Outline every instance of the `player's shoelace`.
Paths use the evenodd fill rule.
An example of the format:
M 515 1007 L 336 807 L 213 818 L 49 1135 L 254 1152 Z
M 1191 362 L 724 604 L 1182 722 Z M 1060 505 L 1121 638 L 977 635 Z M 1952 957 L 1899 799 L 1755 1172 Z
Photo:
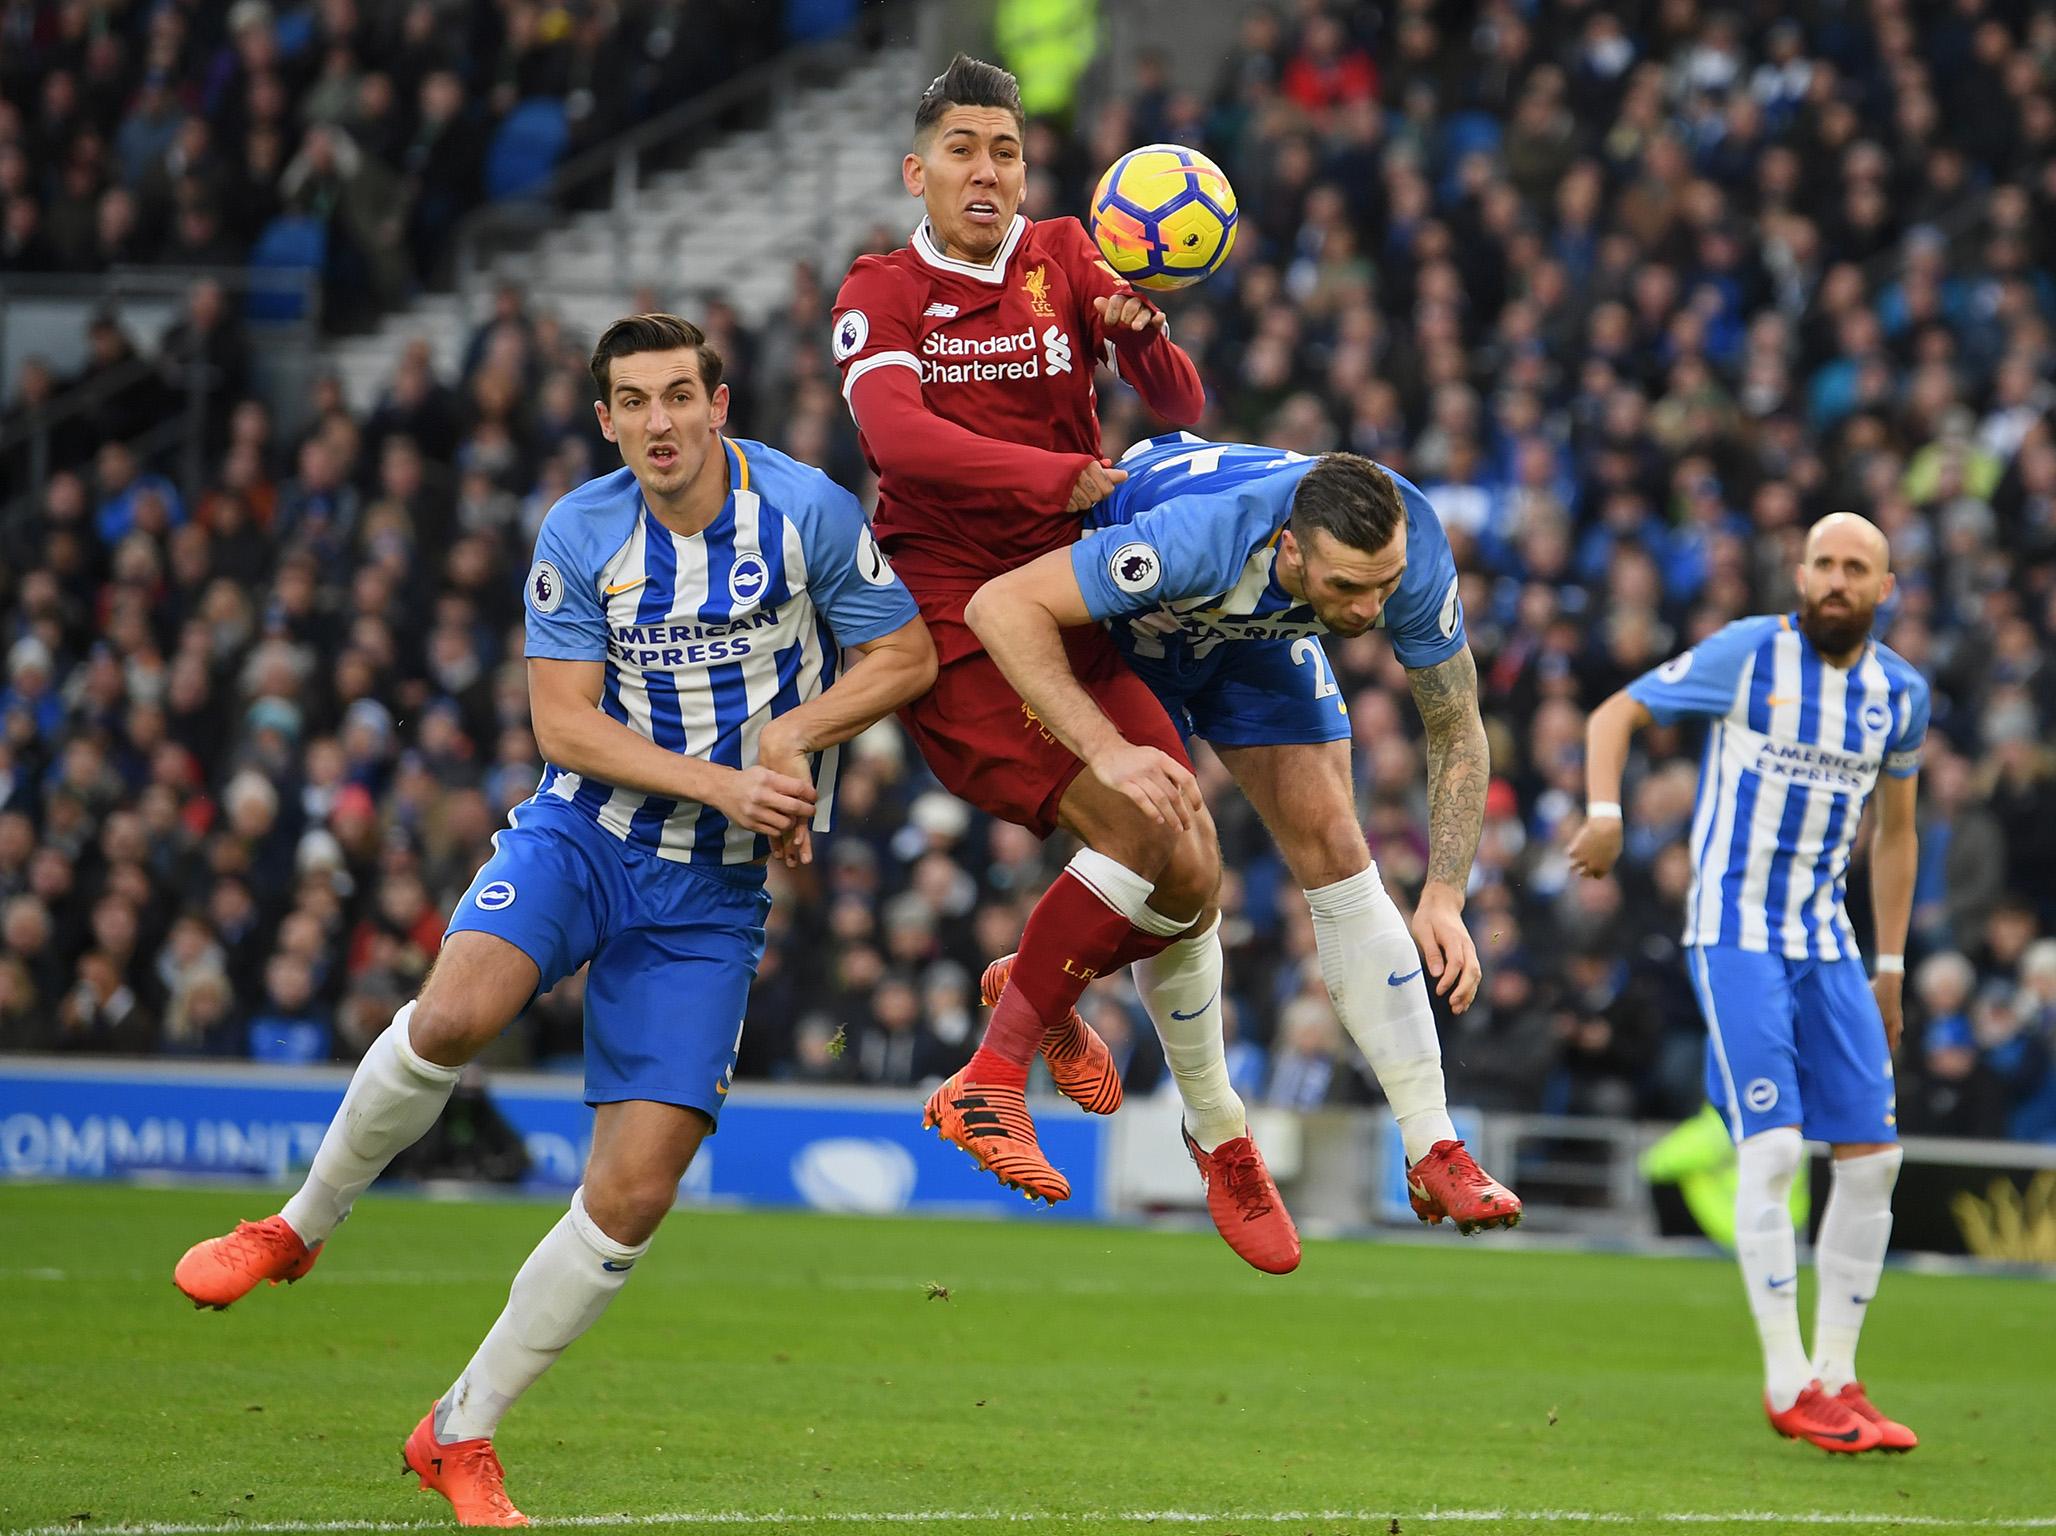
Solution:
M 1462 1192 L 1473 1196 L 1482 1197 L 1494 1192 L 1494 1182 L 1465 1150 L 1460 1147 L 1445 1160 L 1452 1180 Z
M 1834 1433 L 1844 1433 L 1861 1430 L 1865 1425 L 1865 1420 L 1845 1402 L 1822 1391 L 1818 1393 L 1808 1412 L 1818 1428 Z
M 278 1229 L 259 1222 L 240 1221 L 234 1231 L 221 1240 L 221 1252 L 224 1257 L 241 1266 L 258 1267 L 277 1259 L 292 1259 L 298 1242 Z
M 504 1469 L 490 1443 L 486 1442 L 464 1448 L 453 1457 L 457 1465 L 474 1480 L 474 1488 L 479 1498 L 496 1516 L 511 1517 L 519 1513 L 504 1489 Z
M 1273 1207 L 1269 1192 L 1269 1184 L 1260 1159 L 1252 1148 L 1247 1151 L 1231 1155 L 1222 1174 L 1223 1182 L 1236 1205 L 1240 1219 L 1247 1223 L 1271 1214 Z

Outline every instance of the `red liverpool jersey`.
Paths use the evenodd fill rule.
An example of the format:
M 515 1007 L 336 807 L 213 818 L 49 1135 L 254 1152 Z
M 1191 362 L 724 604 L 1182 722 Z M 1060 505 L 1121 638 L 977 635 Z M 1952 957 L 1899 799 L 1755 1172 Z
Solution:
M 855 261 L 835 301 L 831 346 L 868 460 L 881 483 L 876 522 L 879 540 L 914 593 L 964 591 L 1076 539 L 1082 515 L 1064 510 L 1072 487 L 1101 451 L 1092 372 L 1102 358 L 1115 365 L 1157 414 L 1180 426 L 1196 421 L 1205 403 L 1195 367 L 1165 332 L 1119 327 L 1109 342 L 1092 300 L 1134 291 L 1108 268 L 1075 218 L 1033 221 L 1017 216 L 990 264 L 946 257 L 925 221 L 901 250 Z

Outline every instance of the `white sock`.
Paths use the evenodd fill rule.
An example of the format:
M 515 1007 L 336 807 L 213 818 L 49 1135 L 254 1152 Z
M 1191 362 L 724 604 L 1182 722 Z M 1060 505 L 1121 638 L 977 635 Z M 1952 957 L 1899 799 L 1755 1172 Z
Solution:
M 649 1245 L 624 1246 L 602 1232 L 586 1211 L 581 1188 L 573 1194 L 569 1211 L 535 1248 L 511 1284 L 509 1301 L 469 1364 L 436 1405 L 434 1434 L 443 1443 L 491 1437 L 506 1411 L 605 1310 Z
M 1422 1158 L 1437 1142 L 1457 1139 L 1447 1110 L 1441 1052 L 1421 958 L 1403 918 L 1386 891 L 1375 863 L 1355 876 L 1304 892 L 1311 910 L 1321 970 L 1336 1011 L 1373 1070 L 1399 1126 L 1409 1164 Z
M 1868 1303 L 1876 1292 L 1892 1226 L 1891 1197 L 1903 1158 L 1902 1148 L 1893 1146 L 1884 1151 L 1833 1161 L 1830 1193 L 1814 1249 L 1818 1285 L 1813 1370 L 1827 1392 L 1836 1393 L 1856 1378 L 1855 1354 Z
M 397 1155 L 417 1141 L 436 1123 L 461 1074 L 461 1068 L 430 1063 L 413 1051 L 407 1030 L 416 1003 L 410 1001 L 371 1045 L 357 1067 L 339 1109 L 323 1137 L 301 1189 L 284 1205 L 282 1214 L 300 1238 L 311 1246 L 324 1242 L 347 1215 L 357 1198 Z
M 1128 918 L 1131 924 L 1147 934 L 1168 937 L 1182 933 L 1191 926 L 1192 918 L 1179 919 L 1168 917 L 1148 905 L 1154 887 L 1146 878 L 1106 855 L 1088 847 L 1079 850 L 1067 864 L 1067 872 L 1094 891 L 1110 908 Z
M 1226 1063 L 1221 1007 L 1223 960 L 1218 917 L 1202 933 L 1191 934 L 1131 967 L 1139 993 L 1163 1043 L 1168 1064 L 1185 1107 L 1185 1125 L 1201 1149 L 1210 1152 L 1226 1141 L 1246 1134 L 1246 1109 L 1231 1085 Z
M 1774 1410 L 1788 1409 L 1814 1376 L 1803 1345 L 1798 1321 L 1796 1239 L 1788 1204 L 1791 1186 L 1803 1158 L 1803 1139 L 1798 1128 L 1787 1126 L 1758 1133 L 1738 1143 L 1738 1183 L 1736 1213 L 1736 1250 L 1764 1356 L 1766 1394 Z

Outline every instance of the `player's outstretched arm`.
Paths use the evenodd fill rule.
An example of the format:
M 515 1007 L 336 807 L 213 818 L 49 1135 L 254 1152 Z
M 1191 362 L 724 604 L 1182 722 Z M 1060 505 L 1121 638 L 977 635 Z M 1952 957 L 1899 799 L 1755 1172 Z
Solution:
M 1895 1053 L 1903 1030 L 1904 951 L 1910 922 L 1918 861 L 1918 837 L 1916 821 L 1916 774 L 1903 777 L 1886 774 L 1878 780 L 1875 795 L 1876 817 L 1870 852 L 1874 928 L 1877 968 L 1872 984 L 1886 1027 L 1889 1046 Z M 1896 958 L 1897 968 L 1888 965 Z
M 1202 803 L 1196 780 L 1184 766 L 1157 749 L 1128 742 L 1074 675 L 1063 644 L 1061 630 L 1095 623 L 1074 568 L 1071 551 L 1055 551 L 983 585 L 966 606 L 966 619 L 1013 687 L 1051 733 L 1106 785 L 1124 794 L 1156 822 L 1186 828 Z
M 759 738 L 759 761 L 776 766 L 776 759 L 799 758 L 846 741 L 929 690 L 937 674 L 937 654 L 926 624 L 917 616 L 894 630 L 849 648 L 856 659 L 829 688 L 815 698 L 766 723 Z
M 1462 1012 L 1475 994 L 1482 973 L 1474 942 L 1461 918 L 1465 892 L 1481 832 L 1490 773 L 1490 752 L 1479 704 L 1476 664 L 1467 646 L 1437 664 L 1408 671 L 1409 685 L 1425 727 L 1428 753 L 1430 828 L 1429 868 L 1412 927 L 1428 971 L 1437 980 L 1436 993 L 1449 998 L 1453 1011 Z
M 1567 856 L 1574 871 L 1588 878 L 1599 879 L 1609 873 L 1621 853 L 1624 837 L 1621 803 L 1622 784 L 1632 734 L 1653 722 L 1653 715 L 1645 704 L 1623 689 L 1610 697 L 1589 716 L 1586 735 L 1587 820 L 1570 845 Z
M 755 769 L 740 771 L 662 748 L 599 710 L 604 682 L 605 662 L 531 657 L 528 666 L 532 729 L 543 756 L 561 769 L 636 792 L 711 805 L 750 830 L 776 836 L 811 817 L 817 795 L 808 778 Z

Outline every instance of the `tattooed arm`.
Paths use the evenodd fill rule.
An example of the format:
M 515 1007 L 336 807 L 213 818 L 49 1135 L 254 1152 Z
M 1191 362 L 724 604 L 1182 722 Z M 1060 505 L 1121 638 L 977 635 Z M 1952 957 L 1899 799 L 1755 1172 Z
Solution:
M 1428 753 L 1430 848 L 1427 877 L 1412 927 L 1429 973 L 1437 978 L 1437 994 L 1449 996 L 1453 1011 L 1462 1012 L 1476 992 L 1482 974 L 1476 950 L 1461 917 L 1467 883 L 1481 833 L 1490 772 L 1489 748 L 1478 701 L 1478 679 L 1474 660 L 1467 647 L 1434 666 L 1408 672 L 1409 684 L 1426 731 Z

